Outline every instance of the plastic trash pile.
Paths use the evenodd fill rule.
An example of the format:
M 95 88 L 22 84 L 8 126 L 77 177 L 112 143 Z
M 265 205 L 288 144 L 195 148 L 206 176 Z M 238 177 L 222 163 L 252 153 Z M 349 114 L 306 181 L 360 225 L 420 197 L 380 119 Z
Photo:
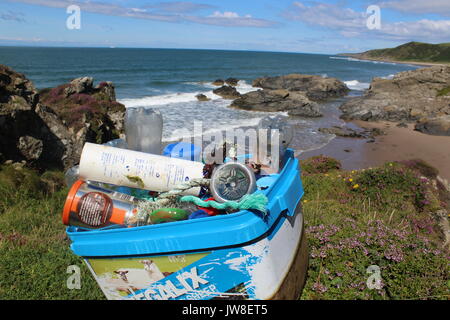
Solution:
M 264 194 L 257 191 L 257 180 L 267 175 L 263 170 L 266 163 L 252 163 L 250 154 L 237 155 L 237 145 L 222 143 L 214 147 L 214 152 L 223 152 L 223 164 L 210 163 L 202 157 L 202 147 L 190 143 L 182 142 L 167 145 L 161 155 L 163 123 L 161 113 L 147 108 L 127 108 L 125 123 L 126 140 L 116 139 L 102 145 L 86 143 L 82 152 L 79 165 L 66 171 L 66 182 L 70 188 L 63 211 L 63 223 L 86 230 L 116 227 L 132 227 L 208 217 L 236 212 L 242 210 L 253 210 L 265 215 L 268 199 Z M 281 145 L 279 161 L 292 138 L 292 128 L 287 125 L 282 116 L 264 118 L 257 127 L 267 129 L 270 136 L 271 129 L 279 129 Z

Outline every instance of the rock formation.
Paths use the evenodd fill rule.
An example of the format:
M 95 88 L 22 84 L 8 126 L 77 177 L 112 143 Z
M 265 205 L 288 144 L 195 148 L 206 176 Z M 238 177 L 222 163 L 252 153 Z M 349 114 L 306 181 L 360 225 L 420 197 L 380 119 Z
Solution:
M 93 79 L 88 77 L 76 79 L 69 83 L 50 89 L 45 89 L 38 92 L 31 82 L 23 75 L 14 71 L 6 66 L 0 65 L 0 151 L 2 160 L 24 161 L 39 168 L 69 168 L 78 162 L 84 142 L 103 143 L 119 137 L 123 130 L 123 123 L 125 107 L 121 104 L 115 101 L 114 85 L 109 82 L 102 82 L 97 87 L 93 87 Z
M 241 97 L 233 101 L 231 107 L 252 111 L 259 111 L 272 112 L 287 111 L 289 115 L 295 116 L 314 117 L 318 117 L 322 116 L 317 103 L 311 101 L 303 94 L 295 92 L 290 92 L 286 90 L 257 90 L 241 95 Z
M 343 113 L 342 118 L 350 120 L 355 119 L 367 121 L 372 121 L 383 120 L 401 122 L 415 122 L 421 119 L 439 117 L 450 115 L 450 95 L 447 94 L 450 90 L 450 67 L 446 66 L 436 66 L 432 67 L 398 73 L 393 79 L 388 79 L 374 78 L 370 87 L 364 95 L 360 97 L 353 98 L 341 106 Z
M 323 77 L 315 75 L 290 74 L 282 76 L 257 78 L 253 82 L 252 86 L 270 90 L 284 89 L 293 92 L 303 92 L 309 99 L 317 101 L 344 96 L 350 91 L 344 83 L 335 78 Z
M 431 135 L 450 136 L 450 115 L 440 117 L 424 119 L 418 122 L 415 126 L 415 130 Z
M 203 102 L 212 100 L 205 95 L 203 94 L 197 94 L 196 97 L 198 101 L 202 101 Z
M 221 87 L 213 90 L 213 93 L 220 96 L 225 99 L 235 99 L 240 97 L 240 94 L 234 87 L 225 85 Z
M 287 111 L 289 115 L 293 116 L 312 117 L 319 117 L 323 115 L 319 110 L 319 105 L 314 101 L 319 101 L 342 96 L 347 94 L 349 90 L 344 83 L 334 78 L 324 78 L 319 76 L 295 74 L 290 75 L 259 78 L 253 81 L 253 86 L 262 88 L 262 89 L 244 94 L 232 102 L 231 107 L 247 110 L 275 112 L 280 111 Z

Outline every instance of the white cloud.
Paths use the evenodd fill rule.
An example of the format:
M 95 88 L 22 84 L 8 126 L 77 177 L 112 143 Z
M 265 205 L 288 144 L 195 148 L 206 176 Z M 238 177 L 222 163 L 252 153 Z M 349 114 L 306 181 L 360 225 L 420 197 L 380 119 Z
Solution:
M 216 11 L 211 15 L 208 17 L 225 18 L 239 18 L 239 15 L 237 13 L 233 12 L 231 12 L 227 11 L 222 13 L 218 11 Z
M 435 14 L 445 16 L 450 16 L 450 0 L 394 0 L 390 1 L 386 1 L 379 3 L 380 7 L 394 9 L 398 11 L 409 13 L 424 14 Z
M 214 6 L 185 2 L 159 3 L 139 8 L 134 7 L 130 8 L 110 3 L 87 0 L 80 0 L 76 1 L 68 0 L 7 0 L 13 2 L 17 2 L 57 8 L 65 8 L 70 5 L 74 4 L 79 5 L 82 11 L 100 14 L 125 17 L 139 19 L 169 22 L 177 23 L 184 22 L 189 22 L 201 24 L 232 27 L 256 27 L 261 28 L 274 26 L 278 23 L 269 20 L 254 18 L 249 15 L 241 17 L 236 13 L 227 11 L 223 13 L 217 11 L 211 16 L 199 16 L 184 14 L 181 12 L 185 12 L 208 8 L 212 8 Z M 151 12 L 147 9 L 155 9 Z
M 317 2 L 309 2 L 309 6 L 299 2 L 294 2 L 289 11 L 285 12 L 284 16 L 291 20 L 300 21 L 312 26 L 335 30 L 341 35 L 348 38 L 363 37 L 367 38 L 370 37 L 385 39 L 392 39 L 402 41 L 409 41 L 413 40 L 420 41 L 447 41 L 450 37 L 450 20 L 437 20 L 423 19 L 416 21 L 409 21 L 389 22 L 383 21 L 383 15 L 382 13 L 381 30 L 369 30 L 366 25 L 367 17 L 366 12 L 358 12 L 349 8 L 343 8 L 336 5 Z M 432 2 L 443 2 L 436 0 L 428 0 Z M 402 0 L 396 1 L 401 2 Z
M 390 36 L 393 38 L 401 40 L 402 39 L 412 40 L 417 39 L 426 41 L 427 40 L 437 40 L 437 41 L 450 39 L 450 20 L 434 20 L 422 19 L 422 20 L 411 22 L 399 22 L 387 24 L 384 25 L 381 31 L 383 35 Z
M 26 22 L 25 18 L 23 13 L 11 11 L 7 11 L 9 12 L 0 12 L 0 20 L 8 21 L 25 22 Z
M 366 26 L 366 14 L 354 11 L 353 9 L 347 8 L 343 8 L 337 5 L 317 2 L 310 2 L 308 6 L 300 2 L 294 2 L 292 7 L 285 15 L 290 19 L 304 22 L 311 25 L 316 25 L 333 28 L 360 28 Z

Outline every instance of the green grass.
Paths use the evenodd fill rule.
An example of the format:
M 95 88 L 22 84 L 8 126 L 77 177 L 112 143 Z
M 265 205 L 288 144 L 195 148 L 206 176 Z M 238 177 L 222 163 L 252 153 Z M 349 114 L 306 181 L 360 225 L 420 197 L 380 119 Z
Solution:
M 301 299 L 449 299 L 449 288 L 448 251 L 442 248 L 442 234 L 438 226 L 436 212 L 448 207 L 442 186 L 433 187 L 437 171 L 420 161 L 387 164 L 382 167 L 351 172 L 340 170 L 340 164 L 336 160 L 324 157 L 315 157 L 303 162 L 303 182 L 306 193 L 303 202 L 306 232 L 310 251 L 310 265 L 306 284 Z M 68 190 L 63 185 L 61 172 L 48 172 L 41 174 L 28 169 L 5 165 L 0 168 L 0 292 L 0 299 L 104 299 L 103 295 L 81 259 L 72 253 L 61 219 L 61 212 Z M 69 276 L 66 271 L 71 264 L 81 267 L 81 290 L 69 290 L 65 284 Z M 373 264 L 380 267 L 383 287 L 379 290 L 367 288 L 366 283 L 369 276 L 366 269 Z
M 351 172 L 332 170 L 326 173 L 311 173 L 305 170 L 303 180 L 306 193 L 303 201 L 306 229 L 310 252 L 310 266 L 306 285 L 301 298 L 306 299 L 449 299 L 449 287 L 448 250 L 442 247 L 443 234 L 438 226 L 436 212 L 443 209 L 448 209 L 448 204 L 440 199 L 441 190 L 434 189 L 435 170 L 420 161 L 410 161 L 403 163 L 389 163 L 382 167 Z M 372 265 L 379 266 L 381 273 L 382 289 L 369 289 L 366 284 L 369 274 L 366 269 Z M 324 158 L 319 161 L 310 160 L 303 162 L 303 168 L 310 168 L 315 161 L 323 167 Z M 330 159 L 331 167 L 335 167 L 335 160 Z
M 388 59 L 399 61 L 421 62 L 438 63 L 450 63 L 450 43 L 434 44 L 415 42 L 409 42 L 394 48 L 370 50 L 364 53 L 367 57 L 375 58 Z
M 70 243 L 65 234 L 65 228 L 61 221 L 62 208 L 68 190 L 62 187 L 62 174 L 58 172 L 48 172 L 40 175 L 33 171 L 26 169 L 17 170 L 10 166 L 3 166 L 0 171 L 0 223 L 0 299 L 104 299 L 103 295 L 80 258 L 74 255 L 69 248 Z M 66 273 L 69 265 L 78 265 L 81 269 L 81 289 L 68 290 L 66 283 L 70 274 Z

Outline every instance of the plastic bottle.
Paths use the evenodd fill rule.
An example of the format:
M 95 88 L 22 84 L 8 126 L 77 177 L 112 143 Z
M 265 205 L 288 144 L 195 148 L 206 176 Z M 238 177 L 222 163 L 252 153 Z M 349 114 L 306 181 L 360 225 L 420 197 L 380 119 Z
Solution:
M 126 140 L 128 147 L 128 149 L 148 153 L 157 154 L 161 154 L 161 146 L 163 123 L 162 116 L 160 112 L 150 108 L 140 107 L 135 108 L 127 108 L 125 116 L 125 128 Z
M 141 189 L 159 192 L 169 191 L 178 186 L 187 183 L 193 179 L 203 178 L 204 163 L 196 162 L 182 159 L 170 158 L 164 156 L 111 147 L 89 143 L 85 143 L 81 156 L 79 168 L 79 175 L 80 179 L 121 186 Z M 185 191 L 185 194 L 199 195 L 200 190 L 199 186 Z
M 294 135 L 294 131 L 291 125 L 286 122 L 288 118 L 281 115 L 277 115 L 275 116 L 269 116 L 262 118 L 258 124 L 258 129 L 278 130 L 279 134 L 280 144 L 283 148 L 287 148 L 292 140 Z M 268 138 L 267 142 L 270 146 L 271 137 L 274 136 L 274 132 L 268 131 Z
M 65 182 L 68 187 L 71 188 L 74 183 L 79 179 L 79 167 L 77 164 L 76 166 L 69 168 L 65 173 Z
M 81 180 L 77 180 L 72 186 L 68 194 L 63 210 L 63 223 L 66 225 L 76 226 L 91 229 L 104 228 L 112 225 L 129 226 L 135 226 L 144 224 L 144 222 L 138 220 L 138 211 L 139 199 L 128 195 L 99 187 Z

